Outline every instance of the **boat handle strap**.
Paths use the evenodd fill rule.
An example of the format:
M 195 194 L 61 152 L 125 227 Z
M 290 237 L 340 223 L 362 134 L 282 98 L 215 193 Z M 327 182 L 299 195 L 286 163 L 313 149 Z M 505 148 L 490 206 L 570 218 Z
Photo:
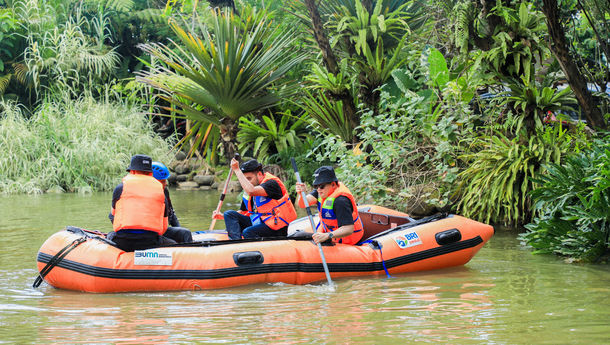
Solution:
M 61 250 L 53 257 L 49 261 L 45 267 L 41 270 L 39 274 L 36 278 L 32 286 L 34 288 L 39 287 L 43 281 L 45 276 L 56 266 L 62 261 L 64 257 L 79 245 L 87 240 L 86 235 L 75 240 L 66 246 Z

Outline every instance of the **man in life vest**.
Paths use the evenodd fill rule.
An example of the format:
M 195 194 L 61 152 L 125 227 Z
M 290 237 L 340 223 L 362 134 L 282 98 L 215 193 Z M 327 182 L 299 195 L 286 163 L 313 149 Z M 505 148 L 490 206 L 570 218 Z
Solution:
M 166 203 L 169 209 L 168 222 L 168 227 L 163 236 L 171 239 L 179 243 L 183 243 L 192 242 L 192 234 L 190 230 L 181 226 L 173 208 L 168 188 L 167 187 L 167 179 L 169 178 L 170 174 L 169 170 L 163 163 L 154 161 L 156 162 L 152 162 L 152 167 L 153 177 L 159 181 L 163 185 Z
M 322 166 L 315 171 L 313 185 L 315 190 L 306 196 L 309 205 L 313 205 L 317 204 L 320 218 L 320 223 L 312 237 L 316 244 L 330 240 L 339 243 L 355 245 L 362 239 L 363 233 L 363 225 L 358 213 L 357 205 L 353 196 L 344 184 L 338 181 L 333 168 L 329 166 Z M 301 209 L 305 207 L 304 203 L 301 197 L 302 192 L 306 192 L 306 186 L 302 183 L 296 183 L 296 190 L 298 194 L 297 203 Z
M 224 219 L 229 238 L 233 240 L 244 238 L 251 238 L 287 236 L 288 224 L 297 218 L 296 211 L 286 188 L 279 178 L 269 173 L 265 173 L 261 164 L 255 159 L 245 162 L 240 166 L 236 159 L 232 159 L 231 166 L 243 189 L 243 198 L 239 212 L 230 209 L 223 214 L 213 211 L 213 217 L 217 219 Z
M 122 179 L 122 183 L 115 188 L 113 193 L 111 213 L 109 215 L 114 231 L 108 234 L 107 238 L 116 243 L 119 248 L 126 251 L 142 250 L 166 244 L 172 244 L 177 242 L 163 236 L 168 226 L 169 209 L 166 202 L 162 184 L 152 176 L 152 160 L 149 156 L 137 154 L 133 156 L 127 170 L 129 174 Z

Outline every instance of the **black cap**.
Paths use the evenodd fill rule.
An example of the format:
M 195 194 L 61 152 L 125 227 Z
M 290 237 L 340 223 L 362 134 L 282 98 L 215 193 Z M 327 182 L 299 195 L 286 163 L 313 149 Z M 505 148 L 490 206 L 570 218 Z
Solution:
M 148 172 L 152 172 L 152 160 L 149 156 L 140 154 L 135 154 L 131 159 L 131 161 L 129 167 L 125 170 L 129 171 L 133 170 L 138 171 Z
M 317 186 L 321 184 L 333 182 L 338 182 L 338 180 L 335 174 L 334 169 L 330 166 L 323 166 L 319 168 L 314 172 L 314 179 L 313 186 Z
M 260 163 L 255 159 L 253 159 L 241 164 L 240 167 L 241 171 L 245 173 L 248 172 L 263 171 L 263 167 L 261 163 Z

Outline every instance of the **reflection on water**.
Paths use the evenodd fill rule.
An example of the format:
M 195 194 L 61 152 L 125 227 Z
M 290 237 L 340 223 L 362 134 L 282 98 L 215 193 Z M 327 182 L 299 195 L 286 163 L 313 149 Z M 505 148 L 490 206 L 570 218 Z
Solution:
M 551 256 L 533 256 L 521 246 L 512 233 L 498 233 L 467 266 L 437 271 L 400 275 L 393 278 L 364 278 L 339 280 L 334 290 L 324 285 L 293 286 L 284 284 L 269 284 L 207 291 L 159 293 L 89 294 L 58 290 L 44 284 L 38 289 L 30 288 L 36 274 L 35 259 L 38 248 L 47 237 L 68 224 L 107 231 L 111 228 L 107 217 L 110 201 L 109 192 L 90 195 L 55 195 L 0 197 L 3 222 L 0 228 L 5 247 L 0 256 L 0 343 L 73 344 L 269 344 L 394 344 L 401 343 L 500 344 L 607 344 L 609 311 L 610 271 L 607 266 L 587 266 L 567 265 Z M 193 230 L 206 229 L 210 222 L 210 215 L 218 200 L 217 193 L 187 192 L 172 192 L 172 198 L 182 223 Z M 237 196 L 230 196 L 224 204 L 237 208 Z

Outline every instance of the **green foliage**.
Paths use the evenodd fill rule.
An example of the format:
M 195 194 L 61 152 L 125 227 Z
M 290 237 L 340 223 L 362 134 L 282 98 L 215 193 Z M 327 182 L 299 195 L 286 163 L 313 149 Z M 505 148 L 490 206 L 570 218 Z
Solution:
M 325 68 L 317 64 L 311 64 L 311 74 L 304 78 L 311 83 L 311 88 L 321 90 L 325 90 L 335 95 L 339 95 L 344 92 L 348 91 L 352 89 L 351 85 L 350 74 L 347 65 L 347 60 L 343 60 L 340 65 L 340 71 L 336 75 L 327 71 Z
M 210 124 L 220 127 L 224 142 L 233 142 L 237 131 L 236 122 L 241 116 L 270 107 L 289 95 L 293 91 L 284 77 L 287 72 L 301 61 L 303 56 L 291 49 L 295 38 L 293 32 L 280 32 L 272 25 L 269 17 L 265 15 L 249 15 L 244 18 L 237 17 L 228 11 L 214 11 L 211 19 L 213 24 L 209 27 L 204 25 L 199 26 L 196 31 L 188 32 L 172 21 L 171 25 L 181 43 L 174 43 L 172 48 L 162 44 L 153 43 L 142 45 L 141 48 L 171 68 L 155 67 L 138 79 L 167 94 L 165 99 L 176 107 L 175 111 L 178 115 L 193 121 L 193 129 L 186 135 L 185 139 L 205 136 Z M 247 22 L 246 31 L 242 31 L 243 21 Z M 254 18 L 260 18 L 259 22 L 248 22 Z
M 522 118 L 517 118 L 516 131 L 517 135 L 512 138 L 496 130 L 490 135 L 483 135 L 475 139 L 470 148 L 470 153 L 465 153 L 461 157 L 466 168 L 460 172 L 456 189 L 459 210 L 461 214 L 487 223 L 491 222 L 515 225 L 530 221 L 532 216 L 532 203 L 528 193 L 538 187 L 535 178 L 544 171 L 543 166 L 550 163 L 561 164 L 563 155 L 577 147 L 585 140 L 582 134 L 572 134 L 560 125 L 543 127 L 537 130 L 536 135 L 528 136 L 522 125 Z
M 482 4 L 470 1 L 459 1 L 454 8 L 456 25 L 454 41 L 464 56 L 471 50 L 475 50 L 473 55 L 474 61 L 473 68 L 480 69 L 484 71 L 492 71 L 500 81 L 509 78 L 516 80 L 524 80 L 531 84 L 536 74 L 536 68 L 542 66 L 546 59 L 550 58 L 550 51 L 544 40 L 547 32 L 543 14 L 530 3 L 523 1 L 517 4 L 509 2 L 497 1 L 495 6 L 486 10 L 483 6 L 490 3 Z
M 267 163 L 279 165 L 287 174 L 281 177 L 285 185 L 285 186 L 292 195 L 296 195 L 295 189 L 296 179 L 291 162 L 291 158 L 294 158 L 303 182 L 311 184 L 314 180 L 313 175 L 316 169 L 322 165 L 329 165 L 332 163 L 326 160 L 318 161 L 319 164 L 312 164 L 312 149 L 320 144 L 321 140 L 319 139 L 307 138 L 301 146 L 290 146 L 286 149 L 269 156 Z
M 319 3 L 322 24 L 329 32 L 324 34 L 329 37 L 332 50 L 338 65 L 338 70 L 330 72 L 315 59 L 311 75 L 305 78 L 312 83 L 307 86 L 317 91 L 315 98 L 307 92 L 305 101 L 300 103 L 313 118 L 321 120 L 320 127 L 329 128 L 327 124 L 331 123 L 331 131 L 352 142 L 359 140 L 354 135 L 354 128 L 360 124 L 360 114 L 358 110 L 367 108 L 376 111 L 379 103 L 380 88 L 392 79 L 392 71 L 402 66 L 405 62 L 404 46 L 409 34 L 409 9 L 420 12 L 421 8 L 410 7 L 411 1 L 382 0 L 378 1 L 359 1 L 332 0 Z M 311 19 L 308 14 L 298 17 L 311 27 Z M 318 48 L 312 54 L 318 54 Z
M 28 79 L 32 81 L 31 87 L 40 95 L 45 88 L 65 89 L 67 85 L 77 93 L 88 85 L 91 79 L 98 78 L 103 78 L 113 70 L 118 64 L 119 57 L 114 51 L 101 47 L 92 45 L 89 39 L 81 30 L 81 24 L 70 19 L 64 24 L 47 33 L 43 37 L 28 36 L 29 45 L 24 52 L 24 61 L 28 71 Z
M 428 136 L 422 132 L 422 128 L 430 128 L 433 136 L 438 134 L 431 123 L 433 120 L 431 115 L 426 114 L 427 107 L 422 103 L 422 98 L 411 92 L 408 96 L 400 99 L 393 99 L 386 92 L 381 93 L 381 112 L 375 116 L 371 110 L 363 113 L 361 126 L 357 129 L 363 141 L 354 147 L 334 136 L 327 136 L 315 150 L 315 159 L 333 162 L 337 165 L 338 176 L 358 198 L 360 203 L 373 202 L 403 210 L 408 209 L 409 211 L 421 208 L 422 204 L 433 199 L 437 201 L 441 199 L 439 172 L 436 168 L 440 161 Z
M 441 52 L 433 48 L 428 56 L 429 69 L 430 79 L 433 85 L 442 90 L 449 80 L 449 70 L 445 59 Z
M 355 52 L 359 55 L 365 55 L 366 46 L 375 46 L 381 40 L 385 39 L 387 46 L 394 47 L 401 38 L 399 35 L 409 28 L 404 18 L 405 13 L 402 11 L 406 4 L 403 5 L 391 11 L 382 11 L 384 7 L 383 1 L 377 1 L 374 7 L 371 11 L 363 6 L 360 0 L 354 1 L 355 9 L 355 14 L 345 15 L 349 10 L 343 5 L 341 6 L 344 14 L 337 22 L 334 29 L 343 37 L 347 39 L 347 44 L 354 45 Z M 388 44 L 391 40 L 394 44 Z
M 31 0 L 22 0 L 14 2 L 10 18 L 14 23 L 8 26 L 15 29 L 0 42 L 0 60 L 7 62 L 2 64 L 5 70 L 10 61 L 11 84 L 4 84 L 2 92 L 11 92 L 17 94 L 22 102 L 26 104 L 35 103 L 49 93 L 64 90 L 74 90 L 76 96 L 86 89 L 101 89 L 99 85 L 107 80 L 119 63 L 119 55 L 104 44 L 108 22 L 100 18 L 87 19 L 83 14 L 80 7 L 71 8 L 71 4 Z M 98 42 L 89 34 L 88 27 L 98 31 Z M 73 9 L 75 13 L 69 13 L 68 9 Z M 11 21 L 1 21 L 5 24 Z
M 138 153 L 148 154 L 158 160 L 169 161 L 170 146 L 153 132 L 150 123 L 141 114 L 141 109 L 121 103 L 109 98 L 98 102 L 89 94 L 75 100 L 67 95 L 59 99 L 49 99 L 44 103 L 26 120 L 21 108 L 12 103 L 0 103 L 0 124 L 0 163 L 3 171 L 0 177 L 0 194 L 27 193 L 40 193 L 50 189 L 60 188 L 66 191 L 83 191 L 111 190 L 119 181 L 132 155 Z
M 519 110 L 527 116 L 534 116 L 538 126 L 542 126 L 541 122 L 542 116 L 550 112 L 557 112 L 563 110 L 574 110 L 571 106 L 576 104 L 576 101 L 569 86 L 563 89 L 559 90 L 548 87 L 537 87 L 535 82 L 531 83 L 524 79 L 520 82 L 514 81 L 508 84 L 511 91 L 501 94 L 505 97 L 502 104 L 509 104 L 513 107 Z
M 404 10 L 406 3 L 390 12 L 383 1 L 377 1 L 374 7 L 370 11 L 363 6 L 360 0 L 355 0 L 355 15 L 346 15 L 350 12 L 345 6 L 341 6 L 342 16 L 336 16 L 331 22 L 331 27 L 337 34 L 335 41 L 349 57 L 350 65 L 357 75 L 361 88 L 360 92 L 365 104 L 371 108 L 375 108 L 375 102 L 367 101 L 379 86 L 384 84 L 391 76 L 391 71 L 403 65 L 405 60 L 402 56 L 402 48 L 409 32 L 407 21 L 407 14 Z
M 261 120 L 253 117 L 240 117 L 239 124 L 240 129 L 237 135 L 237 139 L 239 143 L 239 149 L 244 156 L 248 151 L 261 162 L 267 163 L 270 156 L 275 153 L 287 151 L 289 147 L 300 148 L 304 142 L 310 140 L 310 136 L 306 131 L 307 123 L 304 116 L 297 118 L 291 115 L 290 110 L 281 115 L 279 125 L 276 121 L 273 115 L 268 116 L 264 115 Z
M 587 261 L 594 261 L 609 251 L 610 247 L 609 237 L 610 233 L 610 213 L 608 207 L 610 203 L 610 137 L 606 134 L 595 141 L 591 148 L 580 153 L 569 156 L 562 165 L 552 164 L 545 166 L 547 173 L 539 176 L 536 181 L 539 187 L 531 192 L 531 196 L 540 215 L 525 227 L 529 230 L 521 235 L 521 239 L 535 249 L 535 253 L 551 253 Z
M 320 92 L 315 94 L 305 91 L 306 97 L 301 99 L 301 106 L 305 111 L 307 115 L 315 121 L 314 125 L 319 132 L 326 134 L 330 134 L 338 136 L 342 140 L 346 142 L 352 142 L 354 137 L 354 128 L 345 114 L 342 101 L 331 101 L 324 93 Z

